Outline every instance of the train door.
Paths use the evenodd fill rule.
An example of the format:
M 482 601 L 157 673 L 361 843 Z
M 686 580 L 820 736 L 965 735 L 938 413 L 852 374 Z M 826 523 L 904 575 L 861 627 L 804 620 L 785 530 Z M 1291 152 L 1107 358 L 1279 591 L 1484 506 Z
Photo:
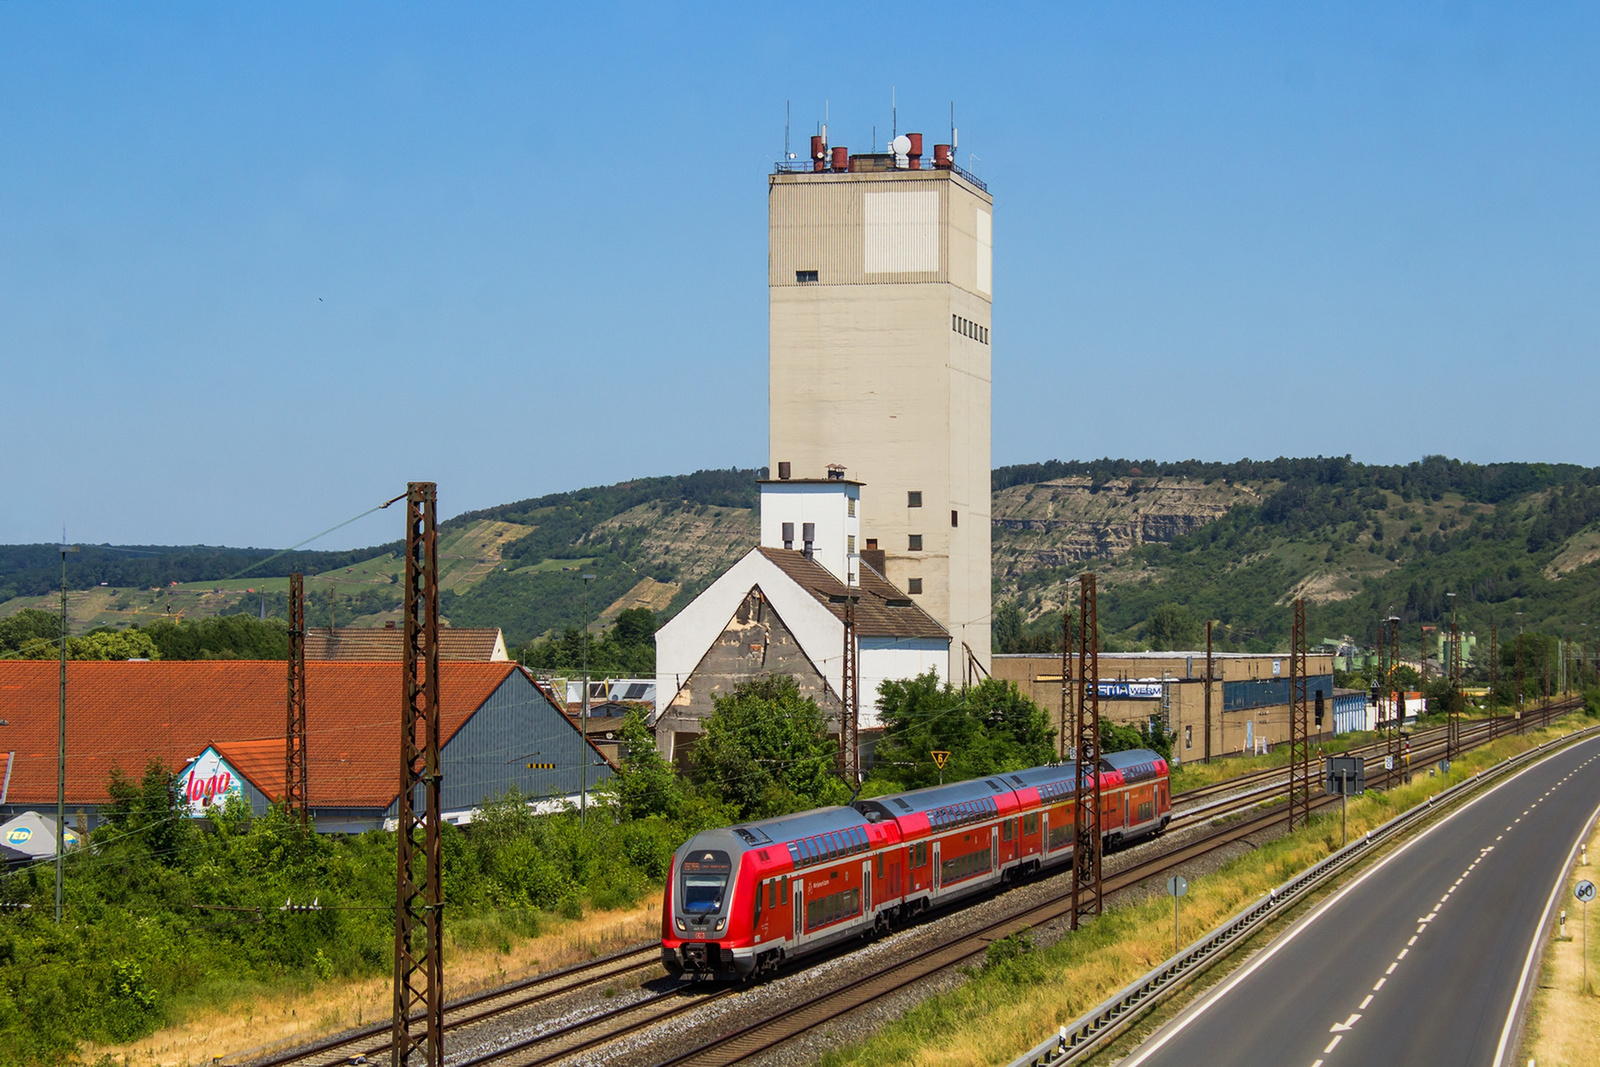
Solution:
M 863 885 L 862 892 L 863 916 L 870 917 L 873 913 L 874 904 L 873 883 L 872 875 L 873 871 L 873 860 L 870 858 L 863 861 L 862 868 L 862 881 Z
M 941 851 L 939 842 L 935 840 L 932 844 L 932 855 L 931 886 L 933 891 L 932 895 L 936 896 L 940 888 L 941 871 L 940 858 Z
M 1050 850 L 1050 835 L 1049 812 L 1050 811 L 1046 810 L 1041 813 L 1041 853 L 1047 855 Z
M 1133 821 L 1132 816 L 1132 789 L 1122 791 L 1123 801 L 1123 824 L 1124 828 L 1128 828 L 1132 826 Z
M 1000 831 L 998 827 L 991 827 L 990 864 L 990 869 L 997 873 L 1000 865 L 1001 857 L 999 846 Z
M 792 881 L 793 929 L 794 940 L 798 943 L 802 935 L 802 923 L 804 911 L 803 890 L 804 878 L 797 878 Z

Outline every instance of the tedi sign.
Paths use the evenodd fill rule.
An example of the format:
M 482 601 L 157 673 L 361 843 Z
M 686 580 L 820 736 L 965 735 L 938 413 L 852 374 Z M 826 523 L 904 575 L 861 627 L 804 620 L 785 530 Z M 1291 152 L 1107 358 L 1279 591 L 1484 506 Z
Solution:
M 229 794 L 242 795 L 240 787 L 241 776 L 212 748 L 208 747 L 200 756 L 190 763 L 181 774 L 180 787 L 181 798 L 191 816 L 204 816 L 211 805 L 223 803 Z

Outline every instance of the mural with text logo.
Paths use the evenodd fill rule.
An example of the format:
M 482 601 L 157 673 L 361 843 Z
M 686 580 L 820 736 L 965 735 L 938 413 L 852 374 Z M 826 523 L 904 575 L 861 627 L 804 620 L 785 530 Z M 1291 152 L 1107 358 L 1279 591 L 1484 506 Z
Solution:
M 241 777 L 214 749 L 209 747 L 182 771 L 180 777 L 180 798 L 188 809 L 188 814 L 194 817 L 204 816 L 212 805 L 223 803 L 229 794 L 243 795 L 240 787 Z

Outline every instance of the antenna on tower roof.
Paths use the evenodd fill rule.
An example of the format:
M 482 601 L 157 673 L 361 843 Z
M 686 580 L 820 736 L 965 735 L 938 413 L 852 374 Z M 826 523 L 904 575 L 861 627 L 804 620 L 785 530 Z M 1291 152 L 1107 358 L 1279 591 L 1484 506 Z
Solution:
M 950 105 L 951 151 L 953 157 L 958 147 L 957 142 L 957 132 L 955 124 L 954 105 L 952 100 Z
M 895 87 L 891 85 L 891 101 L 892 131 L 891 140 L 898 135 L 897 130 L 897 109 Z
M 792 158 L 790 150 L 790 101 L 786 100 L 785 136 L 784 157 L 785 163 Z

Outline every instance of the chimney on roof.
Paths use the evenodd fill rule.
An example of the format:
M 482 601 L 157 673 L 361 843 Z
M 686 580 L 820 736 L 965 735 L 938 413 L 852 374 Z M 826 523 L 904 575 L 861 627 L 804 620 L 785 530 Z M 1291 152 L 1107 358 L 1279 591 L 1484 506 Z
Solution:
M 830 480 L 843 480 L 846 468 L 840 464 L 829 464 L 827 467 L 827 475 Z
M 791 463 L 788 461 L 780 461 L 778 465 L 778 476 L 779 480 L 786 481 L 791 478 Z
M 803 554 L 808 560 L 813 558 L 813 547 L 815 539 L 815 524 L 811 522 L 806 522 L 802 524 L 803 544 Z

